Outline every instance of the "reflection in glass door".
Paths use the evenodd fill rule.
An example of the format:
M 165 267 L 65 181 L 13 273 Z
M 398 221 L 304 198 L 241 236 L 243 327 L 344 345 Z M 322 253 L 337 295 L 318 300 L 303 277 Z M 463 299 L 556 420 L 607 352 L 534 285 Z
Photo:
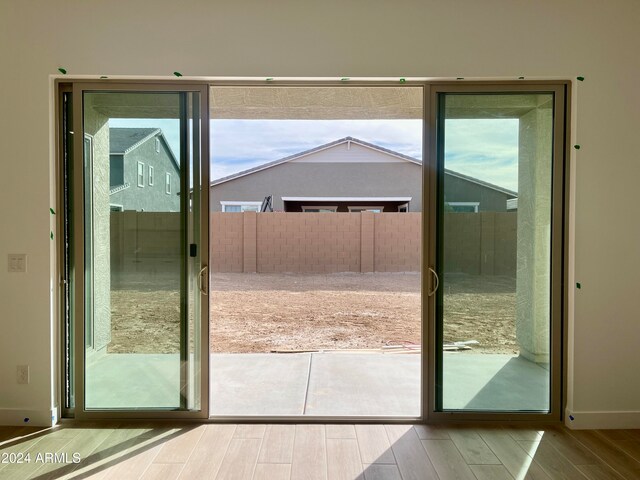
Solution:
M 76 217 L 83 239 L 82 249 L 77 247 L 76 265 L 83 265 L 84 275 L 75 281 L 84 284 L 83 307 L 75 309 L 84 313 L 84 322 L 76 321 L 76 328 L 84 327 L 76 346 L 80 376 L 83 411 L 108 410 L 201 410 L 202 329 L 201 306 L 206 313 L 206 244 L 202 250 L 201 207 L 202 184 L 207 181 L 201 167 L 202 91 L 144 92 L 102 90 L 98 88 L 83 91 L 77 85 L 75 92 L 82 93 L 81 120 L 82 150 L 83 166 L 82 171 L 83 207 Z
M 560 268 L 559 227 L 562 217 L 553 213 L 563 197 L 553 192 L 562 179 L 562 159 L 556 149 L 559 93 L 544 91 L 528 93 L 438 93 L 438 152 L 438 217 L 437 268 L 440 282 L 436 303 L 436 411 L 516 412 L 549 413 L 552 409 L 552 398 L 557 398 L 558 344 Z

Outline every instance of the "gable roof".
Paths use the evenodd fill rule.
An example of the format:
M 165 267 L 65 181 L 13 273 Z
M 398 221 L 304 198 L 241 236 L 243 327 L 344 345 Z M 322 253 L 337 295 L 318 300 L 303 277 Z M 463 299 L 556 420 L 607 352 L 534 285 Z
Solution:
M 150 139 L 157 136 L 166 144 L 167 150 L 172 161 L 178 172 L 180 171 L 179 164 L 167 142 L 161 128 L 138 128 L 118 127 L 116 128 L 109 128 L 109 139 L 110 155 L 123 155 L 130 152 Z
M 161 129 L 155 128 L 109 128 L 110 150 L 110 154 L 125 154 L 143 143 L 149 138 L 156 135 L 161 132 Z
M 454 177 L 477 184 L 484 187 L 492 189 L 497 191 L 514 197 L 518 197 L 518 193 L 514 191 L 505 188 L 482 180 L 447 169 L 445 169 L 445 173 L 450 176 Z
M 255 167 L 226 176 L 211 181 L 211 187 L 217 185 L 279 165 L 285 163 L 297 160 L 308 155 L 316 153 L 336 146 L 345 143 L 351 142 L 389 155 L 418 165 L 422 165 L 422 161 L 413 157 L 349 136 L 343 138 L 274 161 L 259 165 Z M 517 197 L 518 193 L 497 185 L 447 169 L 445 169 L 445 173 L 450 175 L 512 196 Z
M 289 156 L 270 162 L 221 178 L 212 180 L 211 184 L 212 186 L 227 182 L 234 179 L 276 166 L 285 163 L 293 161 L 317 152 L 331 148 L 341 144 L 350 142 L 385 153 L 398 158 L 412 163 L 421 164 L 422 162 L 414 158 L 356 138 L 348 136 Z

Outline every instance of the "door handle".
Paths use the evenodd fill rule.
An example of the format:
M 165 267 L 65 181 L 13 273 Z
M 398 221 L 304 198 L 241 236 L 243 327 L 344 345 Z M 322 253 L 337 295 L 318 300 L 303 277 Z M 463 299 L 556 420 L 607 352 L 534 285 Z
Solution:
M 199 287 L 201 294 L 206 295 L 208 295 L 208 266 L 204 265 L 200 271 L 199 274 Z M 203 276 L 207 276 L 207 281 L 203 283 Z
M 431 273 L 432 277 L 435 281 L 435 285 L 433 289 L 429 293 L 428 291 L 428 296 L 432 296 L 435 294 L 439 287 L 439 278 L 436 272 L 433 268 L 429 267 L 429 272 Z

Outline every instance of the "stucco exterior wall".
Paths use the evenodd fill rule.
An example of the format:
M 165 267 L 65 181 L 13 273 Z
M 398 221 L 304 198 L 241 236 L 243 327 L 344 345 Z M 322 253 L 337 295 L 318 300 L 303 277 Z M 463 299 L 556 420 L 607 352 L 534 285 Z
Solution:
M 444 202 L 479 202 L 479 206 L 478 210 L 481 212 L 489 211 L 498 212 L 507 212 L 506 203 L 507 199 L 514 198 L 514 195 L 510 195 L 488 187 L 451 175 L 445 173 L 444 186 Z
M 518 172 L 521 195 L 518 202 L 518 256 L 517 265 L 518 271 L 516 321 L 516 332 L 522 355 L 534 362 L 549 364 L 551 299 L 550 295 L 551 275 L 551 191 L 553 128 L 553 108 L 548 104 L 532 110 L 520 118 L 519 137 L 519 168 Z
M 211 190 L 210 203 L 212 212 L 221 211 L 221 201 L 261 201 L 268 195 L 273 195 L 273 209 L 279 211 L 284 211 L 282 196 L 299 196 L 312 197 L 316 196 L 373 197 L 389 196 L 394 197 L 413 197 L 408 208 L 414 213 L 422 210 L 422 185 L 421 166 L 407 162 L 402 163 L 285 163 L 213 186 Z
M 178 212 L 180 208 L 180 172 L 171 158 L 168 146 L 164 140 L 160 140 L 160 151 L 156 153 L 155 137 L 148 140 L 141 145 L 124 155 L 124 181 L 131 185 L 127 188 L 110 195 L 110 204 L 115 205 L 122 205 L 124 210 L 163 212 Z M 138 162 L 142 162 L 144 166 L 144 187 L 138 187 Z M 165 188 L 165 173 L 171 174 L 171 193 L 167 194 Z M 154 185 L 149 185 L 149 166 L 154 166 Z
M 111 340 L 111 310 L 110 247 L 109 170 L 109 135 L 108 118 L 94 110 L 91 95 L 87 95 L 85 99 L 84 120 L 84 132 L 92 137 L 93 159 L 91 166 L 87 164 L 88 159 L 85 159 L 85 169 L 90 168 L 92 172 L 85 174 L 85 192 L 91 192 L 87 212 L 92 216 L 88 220 L 89 236 L 85 235 L 85 241 L 91 252 L 85 276 L 86 287 L 89 294 L 86 304 L 86 329 L 93 332 L 88 340 L 94 350 L 103 350 Z
M 283 196 L 324 197 L 411 197 L 409 204 L 409 212 L 420 212 L 422 208 L 422 165 L 406 162 L 382 163 L 330 163 L 315 162 L 311 163 L 285 163 L 233 179 L 227 182 L 212 186 L 210 199 L 212 212 L 222 211 L 221 201 L 261 201 L 268 195 L 273 195 L 273 207 L 275 211 L 284 211 Z M 506 212 L 506 200 L 515 196 L 451 175 L 445 174 L 445 202 L 479 202 L 479 211 Z

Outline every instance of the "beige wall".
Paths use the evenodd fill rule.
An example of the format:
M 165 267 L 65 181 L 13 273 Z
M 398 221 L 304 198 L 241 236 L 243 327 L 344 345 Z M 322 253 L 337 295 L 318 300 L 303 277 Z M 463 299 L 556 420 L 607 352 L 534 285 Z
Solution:
M 180 214 L 165 212 L 147 212 L 125 211 L 123 212 L 110 212 L 110 258 L 112 270 L 125 272 L 138 270 L 142 271 L 153 266 L 155 271 L 162 270 L 162 263 L 171 264 L 179 261 L 181 231 Z M 140 264 L 144 258 L 145 264 Z
M 263 273 L 420 272 L 421 213 L 288 213 L 280 212 L 259 214 L 255 212 L 235 213 L 212 212 L 211 217 L 210 265 L 212 273 Z M 481 212 L 477 213 L 445 213 L 445 272 L 479 275 L 501 275 L 516 276 L 516 213 Z M 179 213 L 141 212 L 111 212 L 111 235 L 112 271 L 126 273 L 161 267 L 160 262 L 174 257 L 179 250 Z
M 293 0 L 232 2 L 191 0 L 128 1 L 125 15 L 108 0 L 31 2 L 4 0 L 0 3 L 0 55 L 3 71 L 0 83 L 0 139 L 3 173 L 0 177 L 0 220 L 6 227 L 0 236 L 0 258 L 6 263 L 7 253 L 28 253 L 29 271 L 25 274 L 10 274 L 0 267 L 0 295 L 2 331 L 0 338 L 0 423 L 13 422 L 29 411 L 35 421 L 46 422 L 52 407 L 57 405 L 52 378 L 55 365 L 55 244 L 49 240 L 50 208 L 56 197 L 55 179 L 52 79 L 60 65 L 72 75 L 121 75 L 172 78 L 174 70 L 188 76 L 319 77 L 391 77 L 560 78 L 573 79 L 582 74 L 587 80 L 575 84 L 571 142 L 583 145 L 573 156 L 571 221 L 570 284 L 582 282 L 582 290 L 570 288 L 568 409 L 575 415 L 574 425 L 640 425 L 640 386 L 636 366 L 640 361 L 637 291 L 640 280 L 640 223 L 628 221 L 637 215 L 636 189 L 640 171 L 636 138 L 640 117 L 639 64 L 629 52 L 640 42 L 638 0 L 502 0 L 442 2 L 434 0 L 386 2 L 327 0 L 322 2 Z M 14 373 L 18 364 L 31 365 L 31 384 L 17 386 Z
M 236 213 L 213 212 L 211 216 L 211 272 L 307 273 L 364 272 L 415 272 L 420 270 L 420 237 L 421 214 L 373 213 L 270 213 L 258 214 L 254 212 Z
M 517 233 L 516 228 L 517 212 L 481 212 L 479 213 L 445 213 L 444 224 L 444 260 L 445 272 L 490 275 L 499 275 L 516 276 Z

